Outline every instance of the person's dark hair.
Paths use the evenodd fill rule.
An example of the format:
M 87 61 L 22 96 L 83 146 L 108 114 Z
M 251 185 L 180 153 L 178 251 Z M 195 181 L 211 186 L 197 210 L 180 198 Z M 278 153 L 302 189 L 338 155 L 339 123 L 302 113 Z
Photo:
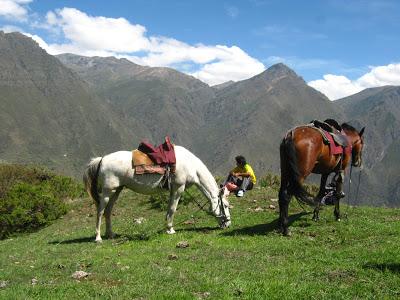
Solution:
M 247 163 L 245 157 L 241 155 L 239 155 L 235 157 L 236 162 L 241 165 L 245 165 Z

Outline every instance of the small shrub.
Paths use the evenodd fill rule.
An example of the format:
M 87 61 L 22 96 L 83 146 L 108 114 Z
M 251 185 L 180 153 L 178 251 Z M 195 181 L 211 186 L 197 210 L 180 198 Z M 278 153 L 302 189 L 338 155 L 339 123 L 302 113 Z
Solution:
M 61 199 L 74 198 L 82 197 L 84 195 L 85 191 L 83 187 L 83 184 L 70 177 L 61 176 L 57 175 L 53 175 L 53 176 L 49 178 L 48 182 L 51 187 L 52 192 L 59 198 Z
M 277 175 L 272 173 L 267 173 L 265 176 L 260 178 L 259 181 L 259 185 L 263 188 L 269 187 L 275 190 L 279 190 L 280 186 L 280 176 Z
M 64 202 L 60 201 L 54 194 L 50 185 L 49 184 L 37 185 L 33 185 L 26 183 L 18 183 L 12 187 L 4 198 L 0 198 L 0 238 L 4 238 L 14 232 L 29 232 L 48 224 L 67 212 L 67 208 Z
M 72 178 L 63 176 L 57 175 L 41 167 L 33 166 L 26 166 L 14 164 L 0 164 L 0 239 L 6 237 L 14 232 L 32 231 L 48 224 L 67 212 L 67 207 L 63 200 L 82 196 L 84 193 L 83 185 Z

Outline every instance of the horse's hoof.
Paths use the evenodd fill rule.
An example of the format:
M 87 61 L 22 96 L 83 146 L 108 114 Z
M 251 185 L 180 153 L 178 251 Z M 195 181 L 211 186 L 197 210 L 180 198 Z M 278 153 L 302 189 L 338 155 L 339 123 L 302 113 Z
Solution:
M 341 220 L 342 219 L 338 218 L 337 221 L 340 222 Z
M 114 239 L 116 235 L 113 233 L 109 233 L 111 234 L 106 234 L 107 238 L 110 239 Z
M 174 229 L 172 228 L 168 229 L 167 229 L 166 233 L 169 234 L 175 234 L 176 233 Z
M 319 217 L 313 217 L 312 220 L 316 222 L 319 221 Z
M 95 240 L 96 244 L 97 242 L 98 244 L 103 242 L 101 238 L 99 239 L 100 238 L 96 238 Z

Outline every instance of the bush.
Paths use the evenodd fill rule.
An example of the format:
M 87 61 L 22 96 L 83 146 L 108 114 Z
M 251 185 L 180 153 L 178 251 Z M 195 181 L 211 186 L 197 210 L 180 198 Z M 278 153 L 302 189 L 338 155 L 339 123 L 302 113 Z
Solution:
M 0 198 L 0 238 L 4 238 L 14 232 L 29 232 L 48 224 L 67 212 L 67 208 L 64 202 L 60 201 L 54 194 L 50 185 L 49 184 L 37 185 L 33 185 L 26 183 L 17 183 L 8 192 L 6 198 Z
M 280 176 L 271 173 L 267 173 L 265 176 L 259 179 L 259 183 L 260 187 L 264 188 L 269 187 L 275 190 L 279 190 L 280 186 Z
M 82 196 L 84 193 L 83 185 L 72 178 L 57 175 L 41 167 L 29 167 L 20 165 L 4 164 L 0 164 L 0 239 L 4 238 L 14 232 L 30 232 L 48 224 L 67 212 L 67 206 L 63 200 Z

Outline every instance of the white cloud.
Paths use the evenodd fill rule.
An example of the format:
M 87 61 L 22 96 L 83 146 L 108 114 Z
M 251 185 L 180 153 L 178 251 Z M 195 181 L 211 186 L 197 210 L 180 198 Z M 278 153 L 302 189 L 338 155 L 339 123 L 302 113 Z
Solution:
M 148 39 L 144 36 L 146 29 L 140 25 L 133 25 L 123 18 L 92 17 L 74 8 L 64 8 L 55 12 L 49 12 L 47 15 L 47 23 L 52 26 L 61 28 L 65 38 L 71 42 L 75 47 L 93 51 L 104 50 L 102 51 L 125 52 L 131 52 L 143 50 L 148 48 Z
M 12 25 L 7 25 L 0 27 L 0 30 L 6 32 L 4 33 L 18 32 L 22 32 L 22 29 L 20 27 Z
M 22 21 L 26 21 L 28 13 L 28 11 L 26 7 L 29 3 L 33 1 L 34 0 L 0 0 L 0 17 L 4 17 L 11 20 L 20 22 Z
M 251 57 L 237 46 L 213 45 L 205 45 L 201 44 L 191 45 L 172 38 L 159 36 L 148 36 L 144 26 L 132 24 L 124 18 L 110 18 L 94 16 L 90 16 L 74 8 L 64 8 L 59 10 L 48 12 L 46 18 L 46 23 L 39 26 L 51 31 L 63 43 L 47 43 L 38 36 L 32 36 L 49 54 L 71 53 L 88 56 L 109 56 L 124 57 L 136 63 L 151 66 L 170 66 L 188 72 L 187 65 L 197 66 L 197 70 L 188 73 L 211 85 L 222 83 L 231 80 L 242 80 L 262 72 L 265 68 L 261 62 Z
M 239 15 L 239 9 L 237 7 L 233 6 L 228 6 L 224 9 L 226 9 L 226 12 L 228 16 L 234 19 L 235 18 Z
M 209 63 L 203 66 L 199 71 L 192 73 L 193 76 L 212 85 L 222 83 L 231 80 L 236 81 L 251 77 L 262 72 L 265 68 L 263 64 L 248 55 L 238 47 L 215 46 L 220 50 L 220 55 L 218 55 L 219 61 Z
M 400 85 L 400 63 L 398 64 L 390 64 L 386 66 L 371 67 L 371 71 L 355 80 L 351 80 L 344 76 L 339 76 L 330 74 L 324 75 L 322 79 L 311 81 L 308 84 L 326 95 L 329 99 L 334 100 L 348 96 L 367 88 L 376 87 L 387 85 Z

